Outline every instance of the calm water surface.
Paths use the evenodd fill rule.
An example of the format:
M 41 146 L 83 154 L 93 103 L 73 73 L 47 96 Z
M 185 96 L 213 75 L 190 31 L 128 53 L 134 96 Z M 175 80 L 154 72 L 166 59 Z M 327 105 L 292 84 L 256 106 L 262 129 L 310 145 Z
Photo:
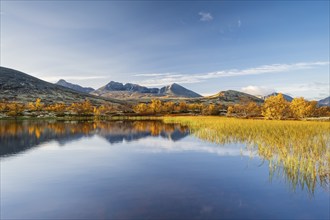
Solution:
M 188 128 L 178 125 L 163 124 L 157 121 L 77 122 L 16 122 L 0 121 L 1 130 L 0 137 L 1 173 L 1 219 L 53 219 L 57 218 L 74 219 L 197 219 L 259 218 L 267 219 L 329 219 L 329 185 L 315 183 L 312 187 L 294 183 L 287 176 L 283 170 L 275 173 L 269 171 L 269 163 L 259 158 L 257 150 L 250 150 L 242 143 L 219 145 L 200 140 L 190 134 Z

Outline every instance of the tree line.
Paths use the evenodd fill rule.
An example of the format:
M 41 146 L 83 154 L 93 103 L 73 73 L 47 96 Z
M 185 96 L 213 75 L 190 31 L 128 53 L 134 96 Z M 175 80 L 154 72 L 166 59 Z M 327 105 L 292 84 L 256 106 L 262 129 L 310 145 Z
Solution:
M 39 97 L 35 102 L 30 102 L 26 104 L 19 103 L 15 102 L 0 102 L 0 112 L 8 116 L 14 116 L 30 115 L 27 113 L 31 113 L 33 115 L 40 115 L 41 112 L 46 113 L 52 113 L 56 116 L 72 115 L 83 116 L 100 116 L 113 113 L 118 112 L 118 108 L 116 106 L 108 104 L 96 106 L 94 105 L 88 100 L 81 102 L 72 103 L 71 105 L 67 105 L 63 103 L 56 103 L 47 105 L 43 103 Z
M 308 101 L 301 97 L 295 98 L 290 102 L 285 99 L 281 93 L 276 96 L 272 96 L 266 99 L 264 103 L 259 105 L 253 102 L 245 102 L 238 104 L 230 105 L 227 110 L 227 116 L 246 117 L 263 117 L 267 119 L 287 119 L 291 118 L 296 119 L 301 119 L 311 117 L 330 117 L 330 106 L 318 106 L 317 101 Z
M 133 111 L 139 114 L 148 115 L 154 115 L 173 114 L 188 113 L 192 114 L 213 115 L 220 115 L 221 112 L 226 112 L 226 107 L 223 105 L 210 103 L 212 104 L 192 103 L 186 103 L 185 101 L 181 101 L 178 103 L 176 103 L 172 101 L 162 102 L 163 101 L 156 99 L 152 99 L 150 104 L 146 103 L 140 103 L 136 105 L 133 106 Z
M 311 117 L 330 117 L 330 106 L 318 106 L 316 101 L 308 101 L 301 97 L 295 98 L 290 102 L 286 101 L 282 94 L 278 94 L 277 96 L 272 96 L 266 99 L 264 103 L 260 104 L 243 99 L 239 103 L 226 106 L 221 104 L 212 104 L 192 103 L 190 104 L 183 101 L 176 103 L 170 101 L 168 102 L 163 102 L 159 100 L 152 100 L 150 104 L 144 103 L 137 104 L 133 108 L 134 112 L 145 115 L 170 114 L 178 114 L 187 113 L 201 115 L 225 115 L 230 117 L 251 118 L 262 117 L 266 119 L 301 119 Z
M 131 110 L 130 115 L 139 115 L 146 116 L 179 114 L 200 115 L 225 115 L 229 117 L 251 118 L 282 119 L 301 119 L 311 117 L 330 117 L 330 106 L 318 106 L 316 101 L 308 101 L 303 98 L 295 98 L 290 102 L 286 101 L 281 93 L 276 96 L 272 96 L 266 99 L 262 105 L 248 100 L 241 100 L 239 103 L 226 106 L 222 104 L 188 103 L 183 100 L 177 103 L 170 101 L 162 101 L 154 98 L 150 103 L 139 103 L 130 107 Z M 75 116 L 92 116 L 99 117 L 117 114 L 121 111 L 117 106 L 109 104 L 97 105 L 93 105 L 88 99 L 82 102 L 78 102 L 67 105 L 62 103 L 46 104 L 42 103 L 42 100 L 38 98 L 36 101 L 25 104 L 14 102 L 0 102 L 0 113 L 9 116 L 15 117 L 25 115 L 37 116 L 43 113 L 50 113 L 56 116 L 74 115 Z

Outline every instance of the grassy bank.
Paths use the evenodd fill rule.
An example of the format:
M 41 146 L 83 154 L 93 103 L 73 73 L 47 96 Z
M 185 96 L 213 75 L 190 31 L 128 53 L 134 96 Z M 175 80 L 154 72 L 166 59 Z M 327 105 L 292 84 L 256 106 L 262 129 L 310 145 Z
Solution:
M 269 161 L 269 167 L 272 175 L 284 173 L 289 180 L 296 185 L 307 186 L 310 190 L 314 189 L 313 185 L 318 181 L 325 186 L 329 186 L 330 174 L 330 122 L 304 121 L 283 121 L 261 120 L 247 120 L 234 118 L 216 117 L 164 117 L 164 123 L 179 123 L 188 126 L 193 134 L 201 139 L 224 145 L 228 143 L 244 143 L 252 150 L 257 149 L 258 155 L 263 159 Z

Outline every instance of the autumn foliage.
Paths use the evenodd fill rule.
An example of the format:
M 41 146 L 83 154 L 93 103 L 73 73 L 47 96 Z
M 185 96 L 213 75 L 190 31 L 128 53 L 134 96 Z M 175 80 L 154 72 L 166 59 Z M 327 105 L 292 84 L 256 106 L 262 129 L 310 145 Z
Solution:
M 63 103 L 57 103 L 45 105 L 39 97 L 35 102 L 30 102 L 26 104 L 19 103 L 15 102 L 0 102 L 0 113 L 10 116 L 16 117 L 18 116 L 27 115 L 36 116 L 46 114 L 51 114 L 54 116 L 66 116 L 64 115 L 73 116 L 100 116 L 113 113 L 117 110 L 115 107 L 108 104 L 103 105 L 95 106 L 88 100 L 81 102 L 72 103 L 71 105 L 67 105 Z
M 213 103 L 187 103 L 184 99 L 177 102 L 171 101 L 165 101 L 154 99 L 147 103 L 141 103 L 131 106 L 131 110 L 133 110 L 133 115 L 150 116 L 156 115 L 157 116 L 174 114 L 197 115 L 226 115 L 230 117 L 251 118 L 256 118 L 275 119 L 279 120 L 284 119 L 302 119 L 312 117 L 330 117 L 330 106 L 318 106 L 316 101 L 308 101 L 301 97 L 295 98 L 290 102 L 286 101 L 281 93 L 276 96 L 272 96 L 266 99 L 263 104 L 259 104 L 246 100 L 242 100 L 238 103 L 227 106 Z M 62 103 L 54 103 L 46 105 L 38 98 L 35 102 L 31 102 L 26 104 L 14 102 L 0 102 L 0 117 L 4 115 L 13 117 L 22 116 L 37 116 L 41 115 L 56 116 L 74 116 L 93 117 L 102 118 L 100 117 L 115 115 L 120 113 L 118 107 L 110 104 L 94 105 L 88 100 L 81 102 L 76 102 L 69 105 Z
M 141 115 L 148 115 L 171 114 L 178 114 L 187 113 L 192 114 L 215 115 L 219 115 L 219 112 L 222 107 L 221 105 L 216 104 L 212 104 L 206 105 L 195 103 L 190 104 L 185 102 L 186 101 L 181 101 L 177 103 L 175 103 L 171 101 L 165 102 L 161 102 L 163 101 L 155 99 L 150 101 L 152 102 L 150 103 L 140 103 L 134 106 L 133 107 L 134 112 Z
M 301 97 L 299 98 L 294 98 L 291 103 L 285 100 L 282 94 L 278 94 L 277 96 L 272 96 L 266 99 L 263 105 L 259 105 L 253 102 L 245 102 L 238 104 L 230 105 L 227 110 L 227 116 L 242 117 L 247 117 L 245 118 L 262 116 L 266 119 L 279 119 L 277 120 L 286 119 L 301 119 L 311 117 L 330 117 L 330 107 L 326 106 L 318 107 L 316 101 L 308 101 Z

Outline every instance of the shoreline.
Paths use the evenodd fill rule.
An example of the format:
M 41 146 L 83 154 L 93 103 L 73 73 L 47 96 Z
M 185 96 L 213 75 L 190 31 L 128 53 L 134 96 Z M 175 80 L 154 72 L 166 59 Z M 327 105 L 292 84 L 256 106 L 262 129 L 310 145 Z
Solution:
M 57 116 L 46 117 L 34 116 L 30 116 L 4 117 L 0 117 L 0 121 L 43 121 L 47 120 L 54 121 L 115 121 L 134 120 L 138 121 L 147 120 L 158 120 L 162 121 L 167 118 L 186 117 L 191 117 L 198 118 L 202 117 L 217 118 L 221 118 L 234 119 L 243 120 L 274 121 L 307 121 L 326 122 L 330 122 L 330 117 L 307 118 L 301 119 L 297 119 L 291 118 L 279 120 L 270 120 L 262 117 L 248 118 L 230 117 L 218 115 L 220 116 L 191 115 L 187 114 L 177 114 L 175 115 L 166 115 L 144 116 L 134 116 L 130 115 L 122 116 Z

